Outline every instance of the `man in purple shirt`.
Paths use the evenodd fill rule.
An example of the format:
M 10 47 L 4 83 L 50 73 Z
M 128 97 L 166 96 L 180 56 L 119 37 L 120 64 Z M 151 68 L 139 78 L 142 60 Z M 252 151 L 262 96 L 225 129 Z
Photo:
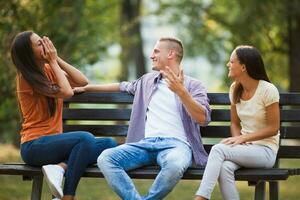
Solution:
M 210 109 L 205 87 L 197 80 L 184 75 L 180 65 L 183 55 L 183 47 L 181 41 L 175 38 L 162 38 L 156 43 L 151 56 L 154 72 L 145 74 L 140 78 L 132 82 L 127 82 L 99 85 L 89 85 L 82 88 L 76 88 L 74 92 L 95 91 L 103 92 L 112 91 L 120 91 L 127 92 L 134 95 L 134 99 L 128 133 L 126 143 L 114 148 L 106 150 L 98 157 L 98 165 L 112 189 L 124 200 L 156 200 L 163 199 L 174 187 L 181 178 L 186 169 L 191 166 L 193 157 L 196 164 L 204 166 L 207 161 L 207 154 L 203 147 L 200 135 L 200 125 L 204 126 L 209 123 L 211 110 Z M 148 194 L 142 197 L 138 192 L 126 171 L 147 165 L 153 165 L 158 163 L 161 169 L 154 182 L 150 188 Z

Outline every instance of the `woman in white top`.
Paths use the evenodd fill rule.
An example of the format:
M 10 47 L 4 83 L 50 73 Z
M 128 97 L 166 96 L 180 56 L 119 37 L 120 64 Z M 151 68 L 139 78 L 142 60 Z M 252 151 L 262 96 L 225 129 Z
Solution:
M 220 143 L 213 146 L 210 153 L 201 184 L 196 194 L 195 200 L 201 200 L 210 199 L 214 186 L 218 180 L 222 195 L 224 200 L 239 200 L 239 194 L 235 184 L 234 171 L 242 167 L 257 168 L 271 168 L 275 162 L 278 149 L 279 139 L 280 114 L 279 107 L 279 93 L 276 87 L 270 82 L 265 70 L 263 61 L 259 52 L 256 48 L 249 46 L 238 46 L 232 53 L 229 61 L 227 65 L 229 69 L 228 76 L 234 81 L 230 88 L 229 94 L 231 103 L 231 137 L 223 139 Z

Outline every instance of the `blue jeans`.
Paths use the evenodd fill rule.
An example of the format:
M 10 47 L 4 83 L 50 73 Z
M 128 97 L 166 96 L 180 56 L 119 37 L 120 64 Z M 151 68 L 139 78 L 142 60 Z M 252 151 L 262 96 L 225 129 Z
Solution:
M 37 139 L 27 142 L 23 143 L 21 146 L 21 156 L 25 163 L 32 166 L 40 166 L 50 164 L 57 164 L 63 162 L 67 164 L 67 168 L 65 176 L 64 191 L 64 195 L 74 195 L 81 176 L 84 172 L 87 166 L 96 162 L 98 156 L 103 150 L 109 148 L 114 147 L 118 144 L 113 139 L 109 138 L 96 138 L 88 132 L 78 131 L 74 132 L 70 132 L 66 133 L 43 136 Z
M 174 187 L 181 178 L 186 169 L 192 164 L 192 152 L 190 147 L 185 143 L 174 138 L 152 137 L 154 138 L 147 138 L 135 143 L 129 143 L 121 145 L 115 148 L 105 150 L 98 158 L 97 164 L 104 175 L 109 185 L 123 200 L 159 200 L 164 198 Z M 132 181 L 125 171 L 130 170 L 147 165 L 153 165 L 158 164 L 161 168 L 161 169 L 154 182 L 150 188 L 148 194 L 142 198 L 136 189 Z

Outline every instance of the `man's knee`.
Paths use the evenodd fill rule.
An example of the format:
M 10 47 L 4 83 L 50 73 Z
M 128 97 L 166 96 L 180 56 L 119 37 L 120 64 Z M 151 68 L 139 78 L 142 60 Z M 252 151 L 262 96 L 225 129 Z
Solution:
M 111 163 L 113 156 L 114 150 L 112 149 L 107 149 L 105 150 L 101 153 L 97 159 L 97 164 L 100 169 L 106 166 L 110 163 Z
M 162 167 L 163 170 L 164 168 L 170 172 L 170 174 L 177 174 L 182 175 L 187 169 L 191 164 L 192 160 L 192 156 L 190 155 L 179 156 L 181 155 L 179 154 L 172 154 L 168 155 Z

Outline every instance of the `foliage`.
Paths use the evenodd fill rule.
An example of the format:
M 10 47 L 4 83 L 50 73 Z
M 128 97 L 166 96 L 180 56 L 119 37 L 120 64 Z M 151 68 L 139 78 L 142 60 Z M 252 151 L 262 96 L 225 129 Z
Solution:
M 238 0 L 169 0 L 160 0 L 157 13 L 163 15 L 170 22 L 176 24 L 190 55 L 205 55 L 214 63 L 222 62 L 225 66 L 231 52 L 235 46 L 242 44 L 252 45 L 258 48 L 262 53 L 268 73 L 272 81 L 282 90 L 288 89 L 289 77 L 288 71 L 289 67 L 300 67 L 300 66 L 291 66 L 289 62 L 290 59 L 289 54 L 290 47 L 289 38 L 289 28 L 288 17 L 290 11 L 288 5 L 291 4 L 299 10 L 300 6 L 296 1 L 282 0 L 246 0 L 242 1 Z M 293 17 L 293 23 L 300 25 L 300 20 Z

